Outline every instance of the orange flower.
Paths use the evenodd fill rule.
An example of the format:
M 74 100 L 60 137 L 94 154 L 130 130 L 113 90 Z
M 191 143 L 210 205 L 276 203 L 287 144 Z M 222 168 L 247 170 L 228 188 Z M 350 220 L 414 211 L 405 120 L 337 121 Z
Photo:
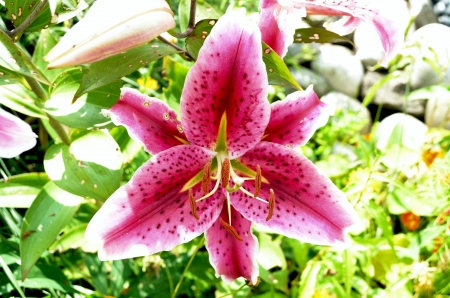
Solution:
M 411 211 L 404 213 L 401 216 L 401 220 L 404 226 L 408 228 L 411 231 L 417 230 L 419 228 L 420 222 L 420 216 L 419 216 L 415 214 Z

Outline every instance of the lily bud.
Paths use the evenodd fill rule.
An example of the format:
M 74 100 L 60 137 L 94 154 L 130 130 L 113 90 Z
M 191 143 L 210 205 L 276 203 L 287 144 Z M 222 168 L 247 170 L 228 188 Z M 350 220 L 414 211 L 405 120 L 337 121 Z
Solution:
M 23 152 L 28 150 L 32 148 L 36 145 L 36 134 L 34 134 L 29 124 L 28 124 L 19 118 L 7 112 L 0 108 L 0 158 L 11 158 L 19 155 Z
M 173 18 L 173 13 L 165 0 L 97 0 L 92 6 L 84 18 L 70 29 L 55 47 L 51 50 L 45 58 L 49 63 L 48 68 L 66 67 L 98 61 L 146 43 L 166 31 L 175 27 L 175 22 Z

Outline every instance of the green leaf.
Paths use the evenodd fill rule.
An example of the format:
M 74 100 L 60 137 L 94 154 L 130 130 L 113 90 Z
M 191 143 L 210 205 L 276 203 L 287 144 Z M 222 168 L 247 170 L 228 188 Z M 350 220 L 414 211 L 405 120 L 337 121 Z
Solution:
M 58 38 L 53 34 L 53 30 L 49 29 L 45 29 L 40 32 L 38 41 L 37 41 L 34 52 L 33 51 L 32 61 L 41 72 L 46 75 L 49 80 L 54 81 L 57 76 L 65 69 L 47 69 L 48 63 L 43 59 L 48 53 L 58 42 Z
M 64 232 L 64 234 L 54 242 L 49 248 L 50 251 L 54 251 L 56 250 L 61 253 L 66 251 L 70 249 L 75 249 L 87 244 L 87 240 L 85 240 L 84 235 L 88 224 L 86 223 L 76 225 L 76 226 Z
M 41 255 L 55 239 L 63 228 L 71 219 L 82 201 L 82 198 L 69 193 L 59 188 L 52 182 L 48 182 L 44 187 L 30 207 L 27 212 L 22 226 L 21 233 L 20 249 L 21 261 L 22 280 L 25 280 L 31 269 Z
M 15 72 L 0 66 L 0 85 L 4 85 L 15 84 L 22 82 L 23 78 L 21 75 Z
M 266 66 L 266 71 L 268 76 L 269 84 L 274 85 L 278 85 L 293 88 L 297 90 L 302 90 L 301 86 L 297 82 L 293 77 L 281 57 L 266 44 L 262 41 L 263 60 Z M 200 49 L 203 45 L 204 41 L 217 21 L 214 19 L 206 19 L 197 23 L 193 31 L 186 39 L 186 49 L 194 59 L 197 59 Z
M 11 283 L 18 292 L 21 297 L 24 298 L 25 298 L 25 295 L 19 285 L 12 272 L 1 256 L 0 257 L 0 265 L 3 269 Z
M 9 20 L 13 23 L 16 28 L 26 20 L 34 10 L 41 1 L 29 0 L 17 0 L 13 1 L 5 1 L 5 6 L 8 11 L 7 16 Z M 33 31 L 37 31 L 43 28 L 50 23 L 52 16 L 51 17 L 50 6 L 48 2 L 44 8 L 39 15 L 33 22 L 33 23 L 25 30 L 29 32 Z
M 401 76 L 401 72 L 400 71 L 396 71 L 387 75 L 377 82 L 371 86 L 367 93 L 362 102 L 362 105 L 366 107 L 370 104 L 378 91 L 382 86 L 390 80 Z
M 50 178 L 61 188 L 71 193 L 84 197 L 88 197 L 101 200 L 106 200 L 119 186 L 123 170 L 122 165 L 122 156 L 119 147 L 113 138 L 105 131 L 93 131 L 77 139 L 69 146 L 62 144 L 54 145 L 47 150 L 44 159 L 44 167 Z
M 49 179 L 46 173 L 28 173 L 9 177 L 7 181 L 0 182 L 0 207 L 5 208 L 28 208 L 39 193 L 44 185 L 49 181 Z
M 96 254 L 85 254 L 84 261 L 91 275 L 92 280 L 97 291 L 104 295 L 108 295 L 108 282 L 106 276 L 106 272 L 105 263 L 99 260 Z
M 190 68 L 178 62 L 177 62 L 170 57 L 165 57 L 163 67 L 166 71 L 166 77 L 169 81 L 169 86 L 164 89 L 164 95 L 167 102 L 170 107 L 175 110 L 176 114 L 180 114 L 180 101 L 182 92 L 184 85 L 185 79 Z
M 217 21 L 216 19 L 206 19 L 200 21 L 196 23 L 195 27 L 191 34 L 185 39 L 186 49 L 192 57 L 196 60 L 201 47 L 203 46 L 204 41 L 211 31 Z
M 13 43 L 12 39 L 2 30 L 0 30 L 0 66 L 5 68 L 27 76 L 34 78 L 39 81 L 45 84 L 50 85 L 49 81 L 41 73 L 38 68 L 37 69 L 28 57 L 28 53 L 21 48 L 17 45 Z
M 317 277 L 319 272 L 321 268 L 321 263 L 313 260 L 309 261 L 305 269 L 302 273 L 301 275 L 300 286 L 298 292 L 298 297 L 311 297 L 314 295 L 316 283 L 317 283 Z
M 276 267 L 285 268 L 287 266 L 285 257 L 280 245 L 277 241 L 272 240 L 272 237 L 264 233 L 260 232 L 258 236 L 259 242 L 259 247 L 258 262 L 264 269 L 269 270 Z
M 26 279 L 21 284 L 22 287 L 33 289 L 40 289 L 45 288 L 54 289 L 60 291 L 64 293 L 72 293 L 76 291 L 72 288 L 69 281 L 61 270 L 56 263 L 48 264 L 42 260 L 39 260 L 32 268 Z M 16 272 L 16 277 L 20 279 L 18 272 Z
M 80 81 L 84 73 L 83 68 L 74 68 L 62 73 L 53 83 L 54 87 L 50 89 L 51 96 L 49 100 L 45 102 L 43 109 L 61 123 L 70 127 L 86 129 L 96 127 L 106 127 L 113 126 L 109 118 L 105 117 L 102 113 L 102 109 L 108 109 L 115 104 L 120 95 L 120 88 L 122 84 L 120 81 L 106 85 L 79 98 L 76 102 L 72 104 L 72 100 L 76 91 L 80 85 Z
M 79 14 L 82 10 L 86 9 L 89 5 L 83 0 L 49 0 L 51 11 L 52 9 L 52 18 L 51 23 L 53 24 L 63 22 L 72 18 Z
M 388 217 L 386 213 L 382 207 L 375 203 L 375 201 L 371 200 L 367 206 L 367 209 L 378 226 L 382 231 L 392 250 L 395 256 L 395 251 L 393 238 L 393 234 L 392 227 L 388 221 Z
M 170 46 L 158 41 L 154 41 L 149 44 L 134 48 L 122 53 L 91 64 L 88 71 L 83 78 L 80 86 L 75 95 L 75 99 L 88 92 L 97 89 L 110 83 L 119 81 L 123 77 L 152 62 L 170 54 L 179 53 L 179 51 Z
M 48 119 L 45 113 L 35 104 L 34 95 L 31 91 L 28 91 L 23 85 L 16 84 L 10 85 L 0 86 L 0 104 L 5 106 L 20 113 L 33 117 L 44 119 Z
M 141 142 L 136 141 L 131 138 L 128 133 L 124 126 L 120 126 L 114 128 L 110 130 L 111 135 L 116 141 L 119 146 L 122 153 L 123 160 L 123 164 L 126 165 L 130 163 L 143 147 Z
M 352 44 L 354 46 L 353 42 L 349 39 L 345 37 L 339 35 L 335 33 L 322 28 L 301 28 L 296 30 L 294 36 L 294 43 L 338 43 L 343 42 Z
M 356 267 L 355 265 L 356 261 L 352 251 L 348 249 L 344 251 L 343 256 L 343 261 L 344 277 L 345 285 L 346 297 L 350 297 L 351 292 L 353 284 L 353 280 L 355 275 Z

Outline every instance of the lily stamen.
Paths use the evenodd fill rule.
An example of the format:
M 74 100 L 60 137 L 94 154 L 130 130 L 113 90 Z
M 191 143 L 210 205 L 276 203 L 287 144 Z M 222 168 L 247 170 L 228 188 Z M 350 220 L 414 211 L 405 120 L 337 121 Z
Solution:
M 220 224 L 236 239 L 240 241 L 243 241 L 243 239 L 231 225 L 227 223 L 221 218 L 219 218 Z
M 253 196 L 256 197 L 259 195 L 261 188 L 261 177 L 262 179 L 261 169 L 259 165 L 258 164 L 256 169 L 255 184 L 255 191 Z
M 195 219 L 199 220 L 199 216 L 197 212 L 197 209 L 196 202 L 195 198 L 193 194 L 192 188 L 190 188 L 189 191 L 189 200 L 190 204 L 191 212 Z
M 272 218 L 273 214 L 274 207 L 275 203 L 275 197 L 273 189 L 270 189 L 269 204 L 269 210 L 268 215 L 266 219 L 266 221 L 270 220 Z
M 204 170 L 202 180 L 202 189 L 205 195 L 206 194 L 209 192 L 209 187 L 211 179 L 211 161 L 204 166 Z
M 221 182 L 223 187 L 226 188 L 227 188 L 229 184 L 230 174 L 230 170 L 231 166 L 230 162 L 228 158 L 225 158 L 222 164 L 221 175 Z
M 240 187 L 239 190 L 240 190 L 247 195 L 260 201 L 264 203 L 268 204 L 269 202 L 259 197 L 253 197 L 255 196 L 243 187 Z

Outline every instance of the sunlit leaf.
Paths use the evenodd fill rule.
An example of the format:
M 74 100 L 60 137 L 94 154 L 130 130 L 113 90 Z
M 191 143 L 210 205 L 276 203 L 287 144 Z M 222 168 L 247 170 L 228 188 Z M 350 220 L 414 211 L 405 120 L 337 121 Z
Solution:
M 87 92 L 94 90 L 111 83 L 120 81 L 121 78 L 154 61 L 171 54 L 178 53 L 179 51 L 170 46 L 157 41 L 154 41 L 149 44 L 134 48 L 122 53 L 91 64 L 87 73 L 83 77 L 81 84 L 75 95 L 76 99 Z
M 204 19 L 217 19 L 221 17 L 224 13 L 216 6 L 211 4 L 206 1 L 202 0 L 198 0 L 196 4 L 196 9 L 195 18 L 198 22 Z M 179 6 L 179 10 L 180 26 L 182 31 L 186 30 L 188 25 L 189 20 L 190 6 L 191 0 L 181 0 Z
M 22 281 L 26 278 L 32 267 L 42 254 L 55 239 L 62 229 L 71 219 L 73 215 L 82 201 L 82 198 L 69 193 L 59 188 L 52 182 L 48 182 L 31 205 L 26 214 L 21 231 L 21 242 L 20 249 L 21 259 Z
M 323 28 L 313 27 L 315 28 L 304 28 L 296 29 L 294 36 L 294 43 L 338 43 L 342 42 L 349 43 L 354 45 L 351 40 L 343 36 L 341 36 L 333 32 L 327 30 Z
M 49 80 L 53 81 L 64 69 L 47 69 L 48 63 L 43 59 L 47 54 L 58 42 L 57 38 L 51 29 L 40 30 L 40 34 L 36 44 L 34 52 L 33 51 L 32 61 L 37 68 L 41 70 L 42 73 L 46 75 Z
M 123 170 L 122 165 L 122 158 L 119 147 L 113 138 L 106 131 L 93 131 L 77 139 L 69 146 L 62 144 L 54 145 L 48 149 L 44 158 L 44 164 L 46 172 L 56 185 L 69 192 L 84 197 L 88 197 L 102 200 L 106 200 L 119 186 Z
M 318 277 L 318 274 L 321 268 L 321 264 L 316 261 L 312 260 L 310 261 L 309 261 L 305 269 L 302 273 L 301 275 L 300 286 L 298 292 L 298 297 L 311 297 L 313 296 Z
M 9 177 L 7 181 L 0 182 L 0 207 L 7 208 L 28 208 L 40 192 L 43 186 L 50 180 L 46 173 L 28 173 Z
M 395 255 L 395 250 L 394 246 L 393 235 L 392 227 L 388 221 L 388 217 L 383 208 L 375 203 L 372 199 L 367 206 L 367 209 L 377 224 L 380 229 L 381 229 L 393 252 Z
M 17 84 L 9 85 L 0 86 L 0 104 L 1 104 L 13 110 L 26 115 L 43 119 L 48 119 L 47 115 L 42 111 L 42 109 L 35 104 L 35 95 L 30 91 L 26 89 L 23 85 Z

